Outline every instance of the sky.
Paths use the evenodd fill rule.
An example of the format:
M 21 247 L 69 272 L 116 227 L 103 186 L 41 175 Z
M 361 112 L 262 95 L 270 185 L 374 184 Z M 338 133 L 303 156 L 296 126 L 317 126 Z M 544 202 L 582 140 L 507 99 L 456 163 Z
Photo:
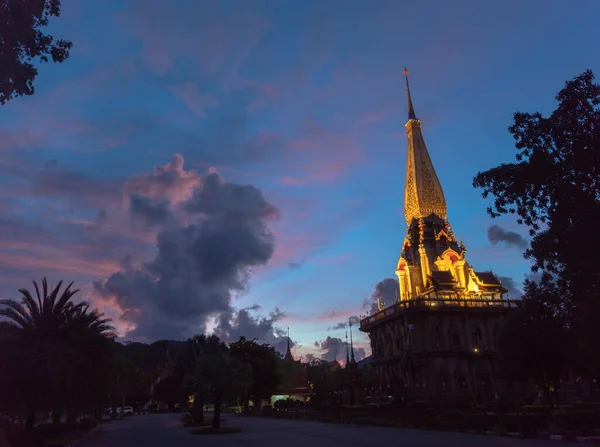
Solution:
M 407 108 L 402 69 L 409 68 L 414 106 L 447 201 L 449 219 L 458 238 L 466 243 L 468 261 L 478 270 L 492 270 L 509 285 L 513 298 L 530 268 L 522 256 L 528 232 L 509 218 L 491 219 L 486 213 L 487 203 L 471 185 L 476 173 L 513 160 L 516 152 L 508 130 L 514 111 L 550 113 L 563 83 L 589 68 L 599 74 L 600 2 L 552 0 L 487 2 L 459 1 L 280 1 L 108 0 L 101 2 L 63 1 L 62 15 L 49 26 L 52 35 L 73 41 L 71 56 L 65 63 L 40 65 L 34 96 L 12 100 L 0 108 L 0 296 L 18 299 L 18 288 L 31 286 L 31 279 L 74 281 L 81 297 L 108 314 L 125 340 L 182 339 L 197 332 L 212 331 L 229 341 L 245 334 L 284 349 L 289 326 L 295 356 L 344 360 L 347 319 L 368 313 L 374 296 L 388 294 L 405 231 L 403 208 Z M 357 359 L 369 354 L 368 338 L 353 327 Z

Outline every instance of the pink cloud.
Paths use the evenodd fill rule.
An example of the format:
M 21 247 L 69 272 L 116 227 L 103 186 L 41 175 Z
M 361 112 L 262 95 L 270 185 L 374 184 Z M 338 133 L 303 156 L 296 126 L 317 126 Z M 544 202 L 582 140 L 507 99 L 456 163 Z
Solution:
M 130 31 L 143 42 L 142 57 L 149 69 L 159 75 L 164 75 L 174 70 L 179 60 L 193 61 L 197 74 L 219 75 L 219 83 L 226 89 L 242 84 L 243 77 L 239 75 L 239 69 L 245 63 L 270 27 L 269 23 L 254 4 L 243 2 L 237 4 L 235 9 L 226 11 L 215 2 L 199 2 L 196 7 L 181 9 L 174 3 L 164 2 L 156 0 L 140 0 L 130 4 L 133 7 L 117 18 L 121 23 L 127 23 Z
M 342 254 L 330 256 L 323 256 L 315 258 L 312 262 L 319 264 L 328 265 L 338 265 L 349 261 L 354 259 L 354 256 L 350 253 L 342 253 Z
M 363 116 L 364 120 L 368 123 L 372 123 L 376 122 L 381 121 L 388 118 L 391 114 L 390 111 L 368 111 L 370 112 L 365 112 Z
M 75 274 L 96 277 L 110 274 L 119 268 L 119 263 L 103 260 L 95 260 L 83 259 L 78 256 L 70 257 L 67 253 L 62 253 L 62 256 L 53 256 L 45 257 L 38 252 L 34 254 L 28 255 L 16 253 L 0 252 L 0 266 L 7 268 L 17 268 L 25 270 L 51 271 L 71 275 Z
M 189 82 L 182 85 L 172 87 L 172 90 L 176 97 L 183 101 L 192 113 L 193 113 L 198 117 L 202 118 L 206 116 L 206 110 L 214 108 L 219 104 L 219 99 L 211 95 L 202 94 L 198 89 L 197 83 Z
M 29 147 L 40 144 L 43 140 L 43 133 L 38 130 L 16 130 L 12 131 L 6 130 L 4 131 L 0 131 L 0 151 L 7 150 L 17 149 L 21 147 Z
M 290 186 L 300 186 L 304 184 L 303 180 L 285 176 L 280 179 L 280 180 L 282 184 Z
M 356 314 L 355 312 L 349 311 L 342 311 L 337 310 L 333 311 L 327 311 L 320 315 L 315 318 L 320 321 L 325 321 L 340 320 L 347 319 Z
M 295 177 L 285 176 L 280 179 L 281 183 L 287 186 L 300 186 L 312 184 L 325 183 L 332 181 L 347 171 L 348 165 L 338 161 L 333 161 L 329 163 L 317 163 L 313 166 L 306 168 L 307 171 L 303 177 Z
M 121 137 L 122 138 L 115 138 L 111 139 L 108 141 L 108 145 L 110 149 L 113 149 L 117 147 L 121 146 L 127 141 L 125 138 Z
M 192 196 L 194 190 L 199 187 L 202 180 L 201 176 L 194 170 L 190 170 L 186 171 L 183 167 L 184 160 L 180 154 L 175 154 L 167 164 L 163 166 L 156 166 L 153 173 L 149 174 L 142 174 L 135 176 L 126 182 L 124 189 L 124 195 L 129 196 L 139 193 L 152 198 L 167 198 L 174 206 L 188 199 Z
M 363 139 L 362 129 L 358 126 L 354 126 L 351 131 L 336 123 L 330 123 L 324 124 L 313 117 L 309 117 L 302 121 L 299 127 L 297 137 L 287 141 L 287 147 L 292 150 L 287 153 L 284 169 L 287 173 L 279 179 L 280 183 L 290 186 L 298 186 L 310 184 L 326 183 L 335 180 L 347 172 L 349 168 L 364 158 Z

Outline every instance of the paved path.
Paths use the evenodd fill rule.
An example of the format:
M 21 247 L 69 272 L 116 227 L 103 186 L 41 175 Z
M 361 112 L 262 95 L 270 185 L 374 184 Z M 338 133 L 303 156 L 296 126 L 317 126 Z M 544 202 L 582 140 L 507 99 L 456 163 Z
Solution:
M 253 446 L 260 447 L 283 444 L 288 447 L 370 447 L 374 445 L 440 447 L 518 447 L 555 447 L 561 444 L 548 440 L 525 440 L 499 437 L 405 429 L 357 426 L 304 421 L 243 417 L 238 417 L 226 414 L 222 416 L 225 421 L 224 426 L 234 426 L 242 428 L 242 433 L 222 435 L 190 435 L 191 429 L 182 427 L 180 422 L 181 414 L 157 414 L 137 416 L 105 424 L 81 442 L 77 447 L 129 447 L 133 446 L 154 447 L 181 447 L 204 445 L 215 447 Z

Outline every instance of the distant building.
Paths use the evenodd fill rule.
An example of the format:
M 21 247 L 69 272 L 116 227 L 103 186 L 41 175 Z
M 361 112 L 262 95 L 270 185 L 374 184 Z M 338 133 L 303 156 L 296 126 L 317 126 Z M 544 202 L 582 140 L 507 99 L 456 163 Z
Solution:
M 287 349 L 284 358 L 284 378 L 277 394 L 271 397 L 271 405 L 278 400 L 286 400 L 288 399 L 306 402 L 312 393 L 307 378 L 306 369 L 306 365 L 299 360 L 295 360 L 291 351 L 290 339 L 288 332 Z
M 503 326 L 505 315 L 516 303 L 502 299 L 507 290 L 492 272 L 476 271 L 466 260 L 467 249 L 462 242 L 458 243 L 447 218 L 446 201 L 423 138 L 420 121 L 416 117 L 410 94 L 407 71 L 405 71 L 408 100 L 408 120 L 405 126 L 408 140 L 406 175 L 404 195 L 404 212 L 407 224 L 407 230 L 396 269 L 399 283 L 397 299 L 393 302 L 378 302 L 378 312 L 360 320 L 360 330 L 369 334 L 372 351 L 371 363 L 376 375 L 376 385 L 382 394 L 392 394 L 407 391 L 425 396 L 456 396 L 465 395 L 487 397 L 493 396 L 497 389 L 494 367 L 495 334 Z

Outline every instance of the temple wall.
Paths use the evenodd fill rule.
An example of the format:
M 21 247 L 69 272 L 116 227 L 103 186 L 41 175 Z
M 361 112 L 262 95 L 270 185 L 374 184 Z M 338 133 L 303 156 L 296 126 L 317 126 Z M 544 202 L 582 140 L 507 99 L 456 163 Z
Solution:
M 373 355 L 373 366 L 381 388 L 392 392 L 406 385 L 415 393 L 432 396 L 445 395 L 493 395 L 496 390 L 493 362 L 495 349 L 495 335 L 503 323 L 503 311 L 491 312 L 477 308 L 463 308 L 449 312 L 445 310 L 429 310 L 418 312 L 409 312 L 381 323 L 369 330 Z M 415 325 L 410 337 L 410 363 L 406 364 L 406 340 L 407 328 L 410 324 Z

